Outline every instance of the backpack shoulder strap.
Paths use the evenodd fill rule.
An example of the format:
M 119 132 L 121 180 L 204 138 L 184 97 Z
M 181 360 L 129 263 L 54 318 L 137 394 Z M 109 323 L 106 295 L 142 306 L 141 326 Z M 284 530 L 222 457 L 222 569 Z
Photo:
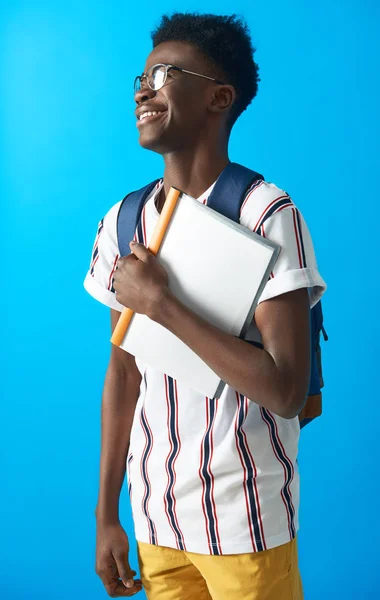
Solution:
M 214 186 L 207 203 L 207 206 L 238 223 L 240 219 L 240 209 L 249 188 L 255 181 L 260 179 L 265 180 L 262 175 L 239 164 L 231 162 L 225 167 Z
M 129 243 L 133 240 L 137 226 L 140 228 L 140 218 L 142 210 L 151 192 L 160 180 L 158 179 L 138 190 L 130 193 L 122 200 L 117 217 L 117 236 L 120 256 L 125 256 L 130 254 Z M 141 242 L 142 236 L 140 231 L 139 240 Z

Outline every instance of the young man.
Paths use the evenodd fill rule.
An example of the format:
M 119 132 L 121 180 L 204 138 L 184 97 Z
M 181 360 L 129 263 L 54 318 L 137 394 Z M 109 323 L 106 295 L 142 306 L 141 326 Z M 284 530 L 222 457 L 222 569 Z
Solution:
M 121 201 L 112 207 L 100 222 L 85 287 L 91 295 L 111 308 L 112 331 L 124 306 L 145 314 L 170 330 L 202 358 L 227 384 L 220 400 L 209 399 L 139 362 L 120 348 L 112 346 L 102 401 L 102 442 L 99 497 L 96 510 L 97 526 L 96 570 L 111 597 L 130 596 L 142 588 L 128 562 L 128 539 L 119 521 L 118 506 L 121 487 L 127 467 L 142 583 L 150 600 L 176 600 L 301 600 L 302 591 L 297 558 L 299 480 L 296 460 L 299 434 L 298 416 L 308 391 L 310 354 L 309 309 L 320 297 L 326 285 L 318 273 L 310 235 L 305 223 L 288 194 L 269 182 L 257 181 L 247 195 L 241 209 L 241 224 L 256 232 L 263 214 L 272 213 L 259 232 L 281 245 L 281 254 L 261 297 L 247 339 L 263 343 L 263 349 L 222 332 L 183 306 L 169 291 L 166 272 L 146 248 L 170 186 L 175 186 L 206 204 L 213 185 L 229 161 L 228 142 L 232 126 L 257 93 L 258 71 L 247 27 L 235 16 L 176 14 L 163 20 L 152 36 L 154 49 L 146 60 L 144 72 L 135 82 L 136 115 L 140 146 L 163 155 L 165 165 L 164 178 L 152 193 L 142 213 L 144 244 L 132 244 L 132 255 L 120 259 L 115 226 Z

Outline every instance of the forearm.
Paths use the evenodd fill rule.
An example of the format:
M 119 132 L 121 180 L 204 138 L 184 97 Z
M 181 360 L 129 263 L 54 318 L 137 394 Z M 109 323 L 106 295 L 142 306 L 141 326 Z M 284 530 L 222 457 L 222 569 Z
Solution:
M 140 381 L 135 374 L 130 375 L 125 371 L 109 367 L 105 379 L 102 402 L 101 419 L 101 447 L 99 492 L 96 510 L 96 518 L 103 523 L 117 523 L 119 519 L 119 499 L 125 475 L 126 461 L 130 439 L 130 435 L 136 403 L 138 398 Z
M 264 407 L 285 418 L 291 418 L 297 414 L 293 407 L 299 402 L 294 398 L 297 390 L 287 372 L 286 368 L 279 368 L 271 354 L 267 352 L 220 330 L 204 320 L 178 301 L 174 296 L 170 295 L 166 301 L 162 304 L 158 313 L 154 316 L 155 320 L 168 329 L 185 343 L 225 382 L 240 393 Z

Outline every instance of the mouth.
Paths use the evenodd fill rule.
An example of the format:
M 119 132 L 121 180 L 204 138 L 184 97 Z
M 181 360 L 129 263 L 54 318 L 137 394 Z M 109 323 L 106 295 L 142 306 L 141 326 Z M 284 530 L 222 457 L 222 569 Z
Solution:
M 151 122 L 160 118 L 162 114 L 167 111 L 148 111 L 146 112 L 141 114 L 136 124 L 137 127 L 141 127 L 143 124 Z

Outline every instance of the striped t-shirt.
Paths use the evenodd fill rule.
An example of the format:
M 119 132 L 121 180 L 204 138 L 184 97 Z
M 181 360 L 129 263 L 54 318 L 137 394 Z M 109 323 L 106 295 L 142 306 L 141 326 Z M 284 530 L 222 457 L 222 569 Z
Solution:
M 299 431 L 298 417 L 287 421 L 227 386 L 219 399 L 207 398 L 163 373 L 136 361 L 142 376 L 140 393 L 133 421 L 129 451 L 126 464 L 136 538 L 140 541 L 205 554 L 221 555 L 266 550 L 292 540 L 298 529 L 299 481 L 297 458 Z M 308 288 L 311 307 L 319 300 L 326 286 L 318 271 L 311 238 L 303 218 L 287 193 L 270 183 L 258 181 L 249 190 L 242 205 L 240 223 L 279 244 L 281 251 L 259 302 L 299 288 Z M 117 236 L 117 217 L 121 202 L 117 202 L 99 223 L 89 269 L 83 285 L 95 299 L 120 312 L 124 307 L 116 301 L 113 286 L 113 277 L 119 255 Z M 158 219 L 156 200 L 163 184 L 162 179 L 152 193 L 142 212 L 142 242 L 147 246 Z M 261 342 L 260 334 L 253 322 L 245 339 Z M 213 184 L 198 200 L 206 205 Z

